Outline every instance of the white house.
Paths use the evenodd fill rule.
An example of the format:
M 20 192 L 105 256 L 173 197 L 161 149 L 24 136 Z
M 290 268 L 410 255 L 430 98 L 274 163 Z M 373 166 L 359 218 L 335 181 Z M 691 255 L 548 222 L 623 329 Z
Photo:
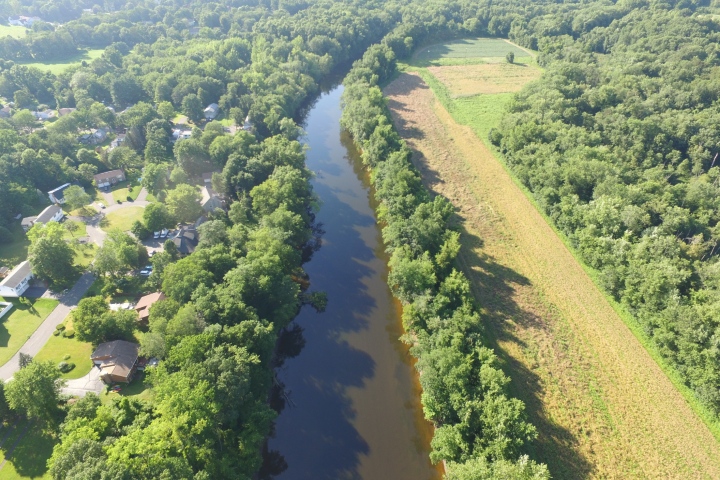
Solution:
M 33 277 L 30 262 L 26 260 L 14 268 L 0 283 L 0 297 L 20 297 L 28 288 Z
M 253 129 L 253 125 L 250 119 L 249 115 L 247 115 L 244 122 L 242 129 L 246 131 L 250 131 Z
M 55 117 L 55 113 L 54 111 L 50 109 L 45 109 L 47 110 L 39 111 L 35 111 L 31 112 L 35 117 L 37 120 L 41 121 L 45 121 L 50 119 L 51 118 Z
M 59 222 L 63 217 L 64 213 L 61 207 L 57 205 L 52 205 L 45 208 L 38 216 L 30 217 L 26 217 L 22 219 L 21 225 L 24 231 L 26 232 L 36 224 L 44 225 L 50 222 Z
M 48 192 L 48 197 L 52 203 L 63 204 L 65 203 L 64 192 L 71 184 L 70 183 L 66 183 L 55 189 Z
M 192 133 L 190 129 L 184 128 L 177 128 L 172 130 L 173 142 L 174 142 L 178 140 L 183 140 L 191 138 Z
M 216 103 L 212 103 L 205 108 L 204 113 L 206 119 L 208 120 L 212 120 L 216 118 L 219 113 L 220 108 L 218 104 Z

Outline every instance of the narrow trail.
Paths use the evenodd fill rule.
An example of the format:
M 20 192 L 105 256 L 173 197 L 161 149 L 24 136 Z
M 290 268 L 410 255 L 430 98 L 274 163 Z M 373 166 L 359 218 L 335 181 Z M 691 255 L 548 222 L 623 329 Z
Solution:
M 457 208 L 457 220 L 463 234 L 460 264 L 472 282 L 475 296 L 484 312 L 491 339 L 512 380 L 511 391 L 525 402 L 531 420 L 539 429 L 539 438 L 531 453 L 540 461 L 546 462 L 555 478 L 720 478 L 720 445 L 615 311 L 562 242 L 493 155 L 470 128 L 457 124 L 418 75 L 405 73 L 386 88 L 385 93 L 398 130 L 414 152 L 413 159 L 429 189 L 450 199 Z

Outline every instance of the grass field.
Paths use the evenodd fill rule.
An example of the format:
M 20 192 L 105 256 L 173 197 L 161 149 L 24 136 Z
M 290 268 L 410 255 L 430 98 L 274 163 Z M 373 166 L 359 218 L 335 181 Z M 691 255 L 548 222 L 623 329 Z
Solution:
M 28 248 L 30 243 L 26 237 L 22 239 L 9 244 L 0 245 L 0 266 L 6 266 L 11 269 L 21 262 L 25 260 L 27 257 Z
M 38 300 L 24 299 L 21 301 L 17 299 L 4 299 L 14 304 L 14 308 L 0 320 L 0 365 L 5 364 L 18 350 L 32 334 L 55 307 L 59 302 L 51 299 L 36 299 Z
M 90 343 L 80 341 L 75 338 L 70 339 L 60 336 L 52 336 L 39 353 L 35 356 L 35 360 L 42 361 L 51 360 L 55 365 L 63 361 L 71 362 L 76 365 L 74 369 L 69 372 L 62 375 L 63 379 L 74 379 L 79 378 L 87 374 L 92 367 L 92 362 L 90 359 L 93 349 Z M 71 320 L 68 320 L 71 327 Z M 64 358 L 69 354 L 69 358 Z
M 446 86 L 453 97 L 473 96 L 481 94 L 517 93 L 527 83 L 540 77 L 541 71 L 533 65 L 526 65 L 503 63 L 473 65 L 429 67 L 428 71 L 436 77 Z
M 632 330 L 632 320 L 621 316 L 595 284 L 590 276 L 495 155 L 480 140 L 498 122 L 511 94 L 482 95 L 454 100 L 447 87 L 424 68 L 415 68 L 416 72 L 402 75 L 384 90 L 397 127 L 414 151 L 414 160 L 430 190 L 447 197 L 457 208 L 457 223 L 463 234 L 459 264 L 470 280 L 474 294 L 483 310 L 488 336 L 511 379 L 511 392 L 525 402 L 531 422 L 538 427 L 539 439 L 528 452 L 537 460 L 547 463 L 554 478 L 720 478 L 720 446 L 693 406 L 691 397 L 662 371 L 652 350 L 645 350 L 641 334 Z
M 129 385 L 120 384 L 122 389 L 117 393 L 101 393 L 100 396 L 102 403 L 109 404 L 114 398 L 121 397 L 131 397 L 138 400 L 142 400 L 151 401 L 154 397 L 154 393 L 150 384 L 146 380 L 145 372 L 138 372 Z
M 129 191 L 129 186 L 128 182 L 121 182 L 112 188 L 112 195 L 115 201 L 119 203 L 128 201 L 132 201 L 136 200 L 141 190 L 141 186 L 136 185 L 132 187 L 132 192 Z
M 136 220 L 142 220 L 143 211 L 143 207 L 126 207 L 109 213 L 101 223 L 101 225 L 104 230 L 108 230 L 113 228 L 117 228 L 123 231 L 129 231 Z
M 412 57 L 412 63 L 421 66 L 463 65 L 468 64 L 505 62 L 506 54 L 512 52 L 517 63 L 524 63 L 532 60 L 532 55 L 525 50 L 503 39 L 489 38 L 480 38 L 476 39 L 459 39 L 454 41 L 427 46 L 418 49 Z
M 84 61 L 88 62 L 100 57 L 104 50 L 100 49 L 91 49 L 64 59 L 51 62 L 15 62 L 30 67 L 35 67 L 41 70 L 47 71 L 56 75 L 61 73 L 69 67 L 80 65 Z
M 0 452 L 2 452 L 2 460 L 7 461 L 0 468 L 0 477 L 4 480 L 31 479 L 50 479 L 47 469 L 46 462 L 51 456 L 55 440 L 50 434 L 44 433 L 31 422 L 24 420 L 20 420 L 4 426 L 0 431 Z
M 19 26 L 0 25 L 0 37 L 4 37 L 9 36 L 16 38 L 21 38 L 27 36 L 27 30 L 25 27 Z

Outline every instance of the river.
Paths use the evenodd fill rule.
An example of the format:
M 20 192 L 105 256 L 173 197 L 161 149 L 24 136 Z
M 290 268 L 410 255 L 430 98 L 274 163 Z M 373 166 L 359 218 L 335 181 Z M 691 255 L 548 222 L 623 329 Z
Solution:
M 324 230 L 321 247 L 304 267 L 310 278 L 311 290 L 325 291 L 328 296 L 328 308 L 321 314 L 306 305 L 280 340 L 278 351 L 283 360 L 276 370 L 278 380 L 284 387 L 271 403 L 279 414 L 265 452 L 261 479 L 301 480 L 307 479 L 426 480 L 442 478 L 441 470 L 431 465 L 428 458 L 432 426 L 422 418 L 419 383 L 407 347 L 399 341 L 402 330 L 400 319 L 401 307 L 393 298 L 387 286 L 387 262 L 374 212 L 369 182 L 350 140 L 339 130 L 341 86 L 321 95 L 306 117 L 304 143 L 308 145 L 307 165 L 315 174 L 312 185 L 321 202 L 316 220 Z

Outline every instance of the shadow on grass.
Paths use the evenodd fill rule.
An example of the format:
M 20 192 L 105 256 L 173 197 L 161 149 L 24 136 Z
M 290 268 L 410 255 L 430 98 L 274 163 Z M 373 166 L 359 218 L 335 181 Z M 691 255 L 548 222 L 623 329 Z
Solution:
M 17 473 L 22 477 L 39 478 L 43 476 L 47 471 L 47 461 L 51 456 L 56 439 L 49 434 L 45 433 L 35 425 L 30 425 L 29 429 L 16 445 L 14 449 L 6 459 L 12 463 Z

